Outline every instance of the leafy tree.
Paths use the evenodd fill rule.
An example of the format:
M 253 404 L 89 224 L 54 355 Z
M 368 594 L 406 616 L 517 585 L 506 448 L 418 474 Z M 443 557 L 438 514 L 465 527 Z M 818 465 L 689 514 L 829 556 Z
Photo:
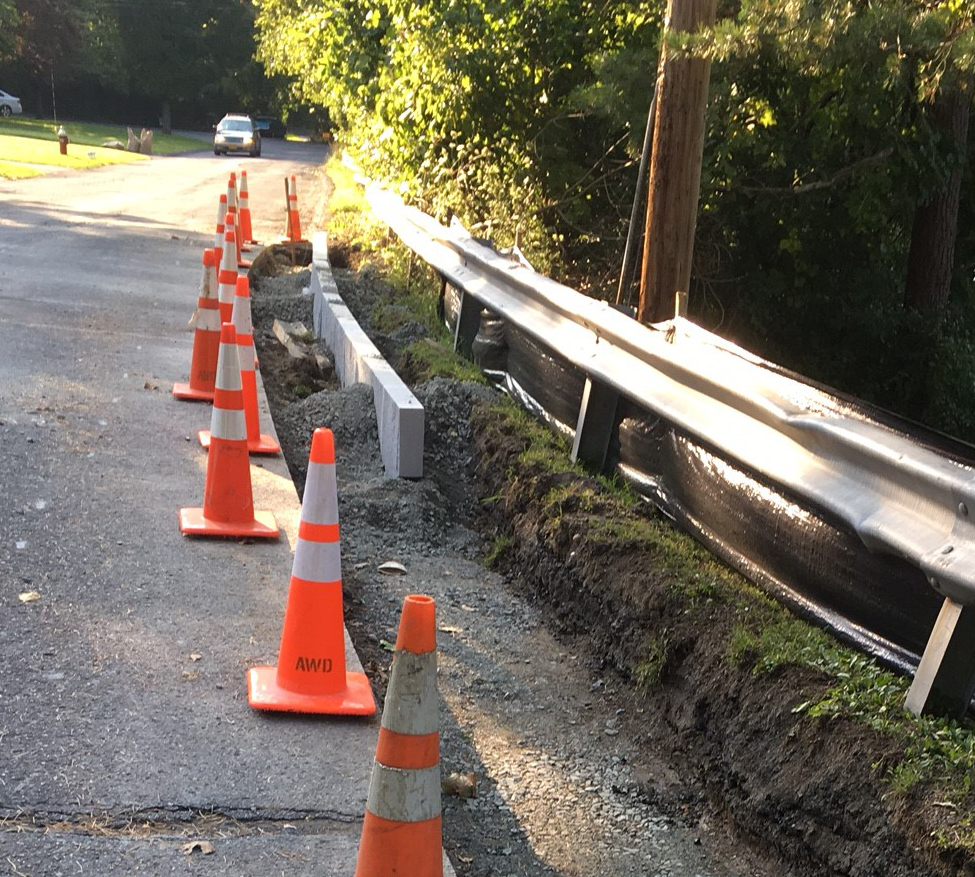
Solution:
M 214 107 L 217 115 L 233 109 L 243 110 L 254 104 L 269 103 L 273 85 L 267 82 L 259 65 L 254 62 L 254 8 L 248 4 L 233 0 L 113 0 L 121 37 L 126 91 L 146 98 L 157 105 L 164 130 L 169 129 L 174 108 L 183 109 L 202 103 Z
M 953 185 L 955 207 L 967 148 L 964 133 L 944 121 L 943 103 L 964 109 L 968 103 L 951 98 L 958 88 L 963 96 L 972 67 L 972 7 L 968 2 L 924 3 L 902 0 L 867 3 L 833 0 L 802 4 L 779 0 L 751 0 L 692 48 L 713 53 L 714 64 L 696 271 L 698 280 L 691 311 L 749 346 L 790 367 L 951 431 L 975 436 L 971 407 L 948 404 L 939 382 L 946 361 L 957 355 L 973 367 L 969 340 L 973 239 L 960 240 L 952 271 L 950 239 L 958 211 L 939 204 L 934 211 L 945 223 L 937 231 L 925 220 L 924 207 Z M 940 281 L 935 279 L 932 241 L 939 241 Z M 912 274 L 927 281 L 927 292 L 909 286 Z M 948 282 L 955 288 L 954 304 L 948 304 Z M 911 238 L 928 243 L 911 250 Z
M 102 0 L 12 0 L 0 3 L 0 23 L 10 23 L 15 44 L 14 57 L 29 70 L 35 81 L 39 113 L 43 113 L 43 95 L 50 93 L 54 79 L 69 79 L 80 74 L 106 80 L 118 74 L 116 62 L 117 48 L 117 34 L 110 11 Z M 0 30 L 0 56 L 2 52 L 5 28 Z
M 567 238 L 561 228 L 577 228 L 579 237 L 589 240 L 619 234 L 619 216 L 628 211 L 621 174 L 633 162 L 627 146 L 638 140 L 610 109 L 624 83 L 639 82 L 642 107 L 634 115 L 627 104 L 626 117 L 645 113 L 653 71 L 647 64 L 620 65 L 620 56 L 652 55 L 660 14 L 633 0 L 545 0 L 525 5 L 502 0 L 360 0 L 346 4 L 331 0 L 258 0 L 259 55 L 270 69 L 293 77 L 300 98 L 325 106 L 360 159 L 376 173 L 399 184 L 416 202 L 441 215 L 451 210 L 475 231 L 508 245 L 517 234 L 540 267 L 548 266 Z M 598 107 L 592 96 L 604 97 L 608 106 Z M 592 209 L 598 201 L 606 211 Z
M 16 33 L 20 24 L 20 17 L 16 6 L 13 0 L 0 0 L 0 61 L 11 60 L 15 55 L 17 46 Z

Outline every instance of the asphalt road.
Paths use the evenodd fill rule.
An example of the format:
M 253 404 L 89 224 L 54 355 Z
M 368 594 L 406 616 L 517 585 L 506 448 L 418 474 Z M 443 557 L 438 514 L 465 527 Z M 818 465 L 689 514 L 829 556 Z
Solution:
M 247 168 L 256 238 L 279 238 L 284 224 L 284 175 L 298 174 L 299 207 L 325 157 L 323 146 L 265 141 L 263 158 L 217 158 L 208 152 L 86 172 L 66 172 L 0 187 L 0 874 L 23 875 L 297 875 L 352 874 L 379 721 L 268 716 L 247 708 L 245 674 L 248 666 L 276 662 L 298 513 L 297 498 L 283 459 L 252 465 L 256 507 L 273 509 L 288 538 L 268 544 L 186 539 L 177 530 L 177 510 L 201 504 L 206 458 L 195 439 L 196 430 L 209 427 L 210 406 L 174 401 L 170 385 L 187 377 L 192 346 L 191 316 L 199 287 L 201 248 L 212 244 L 217 201 L 232 168 Z M 265 407 L 261 427 L 273 432 Z

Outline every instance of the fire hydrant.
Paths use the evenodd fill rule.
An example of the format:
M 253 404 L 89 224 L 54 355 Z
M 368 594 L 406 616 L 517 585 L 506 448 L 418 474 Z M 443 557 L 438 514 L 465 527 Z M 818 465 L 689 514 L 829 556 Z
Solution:
M 59 142 L 60 154 L 63 155 L 67 155 L 67 147 L 69 140 L 67 133 L 62 125 L 57 132 L 57 137 Z

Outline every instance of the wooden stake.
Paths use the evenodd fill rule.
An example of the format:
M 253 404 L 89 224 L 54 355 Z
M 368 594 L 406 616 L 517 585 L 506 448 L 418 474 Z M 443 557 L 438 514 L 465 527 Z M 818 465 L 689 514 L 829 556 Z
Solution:
M 290 195 L 288 182 L 288 178 L 286 176 L 284 179 L 285 200 L 286 212 L 286 231 L 285 235 L 286 239 L 290 241 L 292 238 L 291 215 L 290 204 Z

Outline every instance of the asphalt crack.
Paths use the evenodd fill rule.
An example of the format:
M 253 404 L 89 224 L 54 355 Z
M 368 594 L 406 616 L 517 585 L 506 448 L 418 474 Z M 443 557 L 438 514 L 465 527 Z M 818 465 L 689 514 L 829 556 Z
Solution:
M 82 811 L 51 808 L 19 808 L 0 804 L 0 833 L 57 833 L 106 838 L 136 838 L 172 836 L 215 839 L 234 838 L 287 832 L 306 835 L 325 834 L 336 824 L 353 824 L 362 820 L 362 816 L 327 810 L 168 806 L 164 807 L 87 810 Z

